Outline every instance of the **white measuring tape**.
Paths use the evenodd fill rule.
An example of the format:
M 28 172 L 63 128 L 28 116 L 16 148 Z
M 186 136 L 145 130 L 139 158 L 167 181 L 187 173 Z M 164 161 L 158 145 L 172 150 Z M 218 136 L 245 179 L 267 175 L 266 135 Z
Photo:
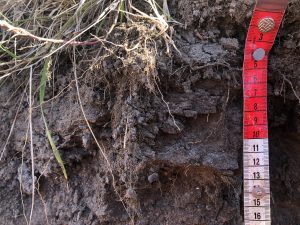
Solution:
M 243 157 L 244 179 L 244 219 L 245 225 L 271 225 L 270 190 L 269 155 L 268 132 L 267 105 L 267 74 L 268 54 L 272 47 L 287 5 L 289 0 L 258 0 L 255 8 L 249 28 L 245 46 L 243 74 L 244 100 L 244 130 Z

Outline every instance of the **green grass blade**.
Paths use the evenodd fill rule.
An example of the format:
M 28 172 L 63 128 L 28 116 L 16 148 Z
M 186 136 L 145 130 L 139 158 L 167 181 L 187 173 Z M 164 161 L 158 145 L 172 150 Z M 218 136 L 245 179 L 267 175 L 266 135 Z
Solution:
M 46 58 L 41 74 L 40 86 L 39 93 L 39 99 L 41 106 L 44 102 L 45 92 L 46 86 L 46 82 L 47 82 L 50 69 L 52 61 L 50 57 L 48 58 Z
M 11 20 L 9 20 L 1 11 L 0 14 L 0 19 L 2 16 L 2 18 L 11 24 L 13 24 Z
M 120 0 L 119 13 L 120 11 L 120 22 L 122 23 L 124 21 L 124 17 L 125 5 L 125 0 Z
M 173 18 L 169 15 L 166 14 L 164 8 L 163 10 L 163 6 L 162 8 L 155 0 L 155 3 L 158 8 L 162 14 L 166 16 L 168 20 L 172 20 L 171 19 L 173 20 Z
M 54 142 L 50 131 L 44 114 L 42 105 L 44 102 L 45 92 L 46 86 L 46 82 L 47 82 L 50 69 L 52 61 L 50 57 L 48 58 L 46 58 L 41 74 L 40 86 L 39 93 L 39 98 L 41 109 L 42 118 L 44 123 L 46 134 L 47 137 L 52 150 L 57 162 L 60 166 L 64 175 L 65 179 L 68 179 L 67 173 L 62 159 L 60 154 Z
M 47 123 L 43 113 L 42 114 L 42 115 L 45 127 L 46 134 L 51 147 L 54 155 L 57 161 L 61 168 L 64 175 L 65 179 L 68 179 L 67 173 L 62 159 L 60 154 L 54 142 L 50 131 L 49 131 Z M 41 106 L 41 110 L 43 110 L 42 108 Z
M 6 48 L 2 45 L 0 43 L 0 50 L 1 50 L 14 59 L 18 58 L 17 57 L 13 52 Z

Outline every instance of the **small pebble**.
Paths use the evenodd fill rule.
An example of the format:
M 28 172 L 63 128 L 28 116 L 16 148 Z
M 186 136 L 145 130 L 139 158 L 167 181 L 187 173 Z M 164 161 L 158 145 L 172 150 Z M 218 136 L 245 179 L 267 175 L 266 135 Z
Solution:
M 126 191 L 125 197 L 129 199 L 136 199 L 137 198 L 137 194 L 135 190 L 132 188 L 128 188 Z
M 159 181 L 159 177 L 158 173 L 152 173 L 152 174 L 148 176 L 148 180 L 151 184 L 155 182 Z

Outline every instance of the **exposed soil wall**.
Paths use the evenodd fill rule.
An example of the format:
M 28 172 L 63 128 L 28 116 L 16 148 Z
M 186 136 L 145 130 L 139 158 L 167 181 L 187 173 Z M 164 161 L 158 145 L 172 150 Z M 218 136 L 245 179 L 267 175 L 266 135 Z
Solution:
M 70 225 L 97 224 L 180 225 L 242 225 L 242 77 L 243 47 L 253 8 L 253 1 L 217 0 L 176 0 L 168 2 L 171 16 L 181 24 L 173 24 L 173 40 L 178 49 L 171 48 L 169 55 L 163 38 L 147 46 L 147 52 L 126 54 L 120 50 L 115 54 L 100 61 L 87 73 L 88 66 L 86 61 L 78 61 L 79 86 L 84 110 L 97 138 L 111 165 L 115 181 L 111 176 L 108 165 L 92 137 L 82 115 L 78 101 L 71 60 L 67 51 L 61 54 L 46 96 L 50 101 L 45 104 L 44 110 L 56 143 L 62 155 L 69 177 L 68 182 L 64 179 L 59 166 L 56 162 L 45 135 L 39 107 L 33 110 L 34 151 L 38 189 L 33 217 L 33 224 L 59 224 Z M 300 88 L 300 1 L 291 0 L 270 57 L 268 96 L 270 140 L 272 207 L 273 225 L 300 225 L 300 108 L 299 104 Z M 31 205 L 31 190 L 30 153 L 28 144 L 23 144 L 27 137 L 28 98 L 19 86 L 23 83 L 19 79 L 9 78 L 0 89 L 0 146 L 4 146 L 16 113 L 18 102 L 22 103 L 15 127 L 0 166 L 0 225 L 26 224 L 23 214 L 28 215 Z M 110 41 L 132 43 L 149 28 L 118 24 Z M 34 88 L 39 87 L 38 75 L 34 82 Z M 22 188 L 19 182 L 22 177 Z

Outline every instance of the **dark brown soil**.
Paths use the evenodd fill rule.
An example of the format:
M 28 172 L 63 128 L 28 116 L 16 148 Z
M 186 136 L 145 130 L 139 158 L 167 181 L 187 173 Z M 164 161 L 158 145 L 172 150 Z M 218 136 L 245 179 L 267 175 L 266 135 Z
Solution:
M 69 177 L 68 181 L 64 180 L 62 173 L 47 142 L 39 108 L 33 111 L 34 137 L 34 150 L 39 192 L 36 197 L 33 219 L 33 224 L 78 225 L 92 224 L 111 225 L 131 224 L 144 225 L 242 225 L 242 209 L 242 78 L 243 48 L 254 1 L 218 0 L 173 0 L 168 2 L 172 17 L 184 25 L 174 25 L 173 39 L 181 54 L 174 49 L 167 56 L 164 41 L 157 40 L 156 46 L 149 46 L 149 57 L 155 59 L 155 65 L 149 73 L 142 73 L 147 61 L 137 55 L 132 62 L 130 56 L 119 54 L 128 64 L 124 64 L 112 56 L 102 60 L 94 71 L 88 74 L 79 73 L 79 82 L 83 105 L 97 138 L 108 156 L 116 181 L 115 187 L 122 199 L 118 198 L 112 184 L 113 180 L 106 163 L 87 128 L 78 103 L 71 62 L 67 53 L 61 53 L 61 59 L 46 97 L 50 99 L 64 90 L 61 94 L 45 105 L 45 113 L 55 140 L 64 160 Z M 300 0 L 291 0 L 270 57 L 269 68 L 269 116 L 271 167 L 272 215 L 273 225 L 300 225 L 300 107 L 299 103 L 300 89 Z M 5 145 L 19 102 L 21 107 L 11 139 L 0 164 L 0 225 L 27 224 L 22 213 L 29 214 L 31 203 L 30 151 L 28 145 L 24 146 L 27 130 L 28 103 L 27 96 L 22 97 L 21 80 L 12 78 L 0 87 L 0 146 Z M 126 31 L 134 41 L 139 32 L 119 24 L 114 32 Z M 83 72 L 85 68 L 85 62 L 78 62 Z M 38 74 L 35 81 L 35 89 L 39 84 Z M 22 177 L 22 197 L 20 190 L 20 177 Z M 24 163 L 21 175 L 22 157 Z

